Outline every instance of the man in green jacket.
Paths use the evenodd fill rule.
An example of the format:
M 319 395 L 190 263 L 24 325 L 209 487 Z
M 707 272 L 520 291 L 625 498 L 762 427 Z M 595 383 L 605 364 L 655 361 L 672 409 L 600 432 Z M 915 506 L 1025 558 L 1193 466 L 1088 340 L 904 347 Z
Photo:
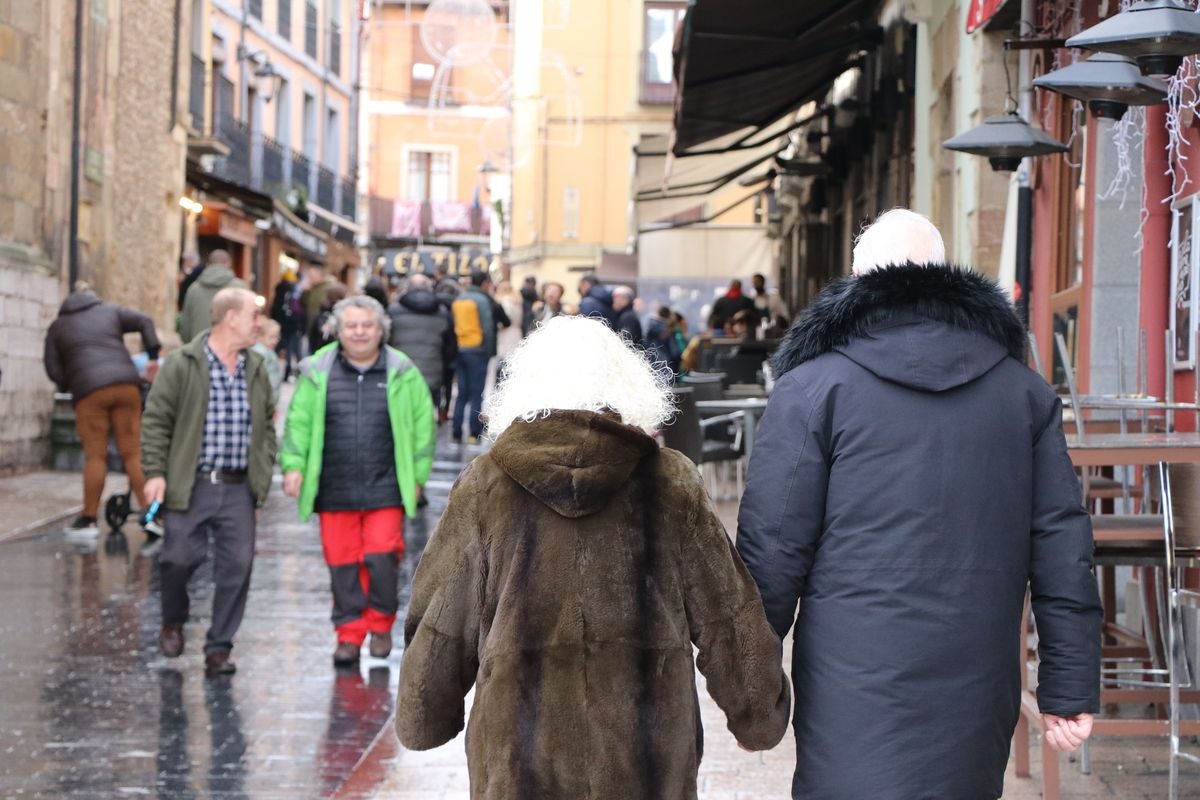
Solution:
M 263 506 L 271 483 L 276 447 L 272 390 L 260 356 L 249 349 L 255 340 L 259 313 L 252 291 L 228 287 L 216 293 L 211 304 L 211 330 L 188 343 L 164 362 L 153 384 L 142 420 L 142 463 L 146 478 L 144 491 L 147 502 L 164 506 L 165 535 L 160 556 L 162 611 L 161 649 L 166 657 L 177 657 L 184 649 L 183 626 L 189 615 L 188 580 L 207 554 L 209 530 L 213 536 L 215 588 L 212 619 L 204 647 L 207 674 L 230 674 L 236 669 L 229 657 L 235 635 L 244 613 L 253 561 L 256 523 L 255 508 Z
M 330 567 L 337 643 L 333 659 L 337 667 L 356 664 L 367 633 L 371 634 L 370 655 L 384 658 L 391 652 L 391 633 L 398 607 L 399 561 L 404 549 L 403 524 L 405 512 L 413 516 L 432 465 L 436 424 L 431 396 L 418 369 L 403 353 L 384 345 L 391 321 L 378 301 L 362 295 L 340 300 L 332 311 L 337 340 L 301 362 L 299 379 L 287 416 L 281 460 L 285 494 L 299 498 L 300 517 L 307 520 L 314 510 L 319 513 L 323 551 Z
M 218 249 L 211 252 L 208 257 L 207 264 L 201 272 L 199 277 L 188 289 L 182 305 L 178 327 L 181 338 L 184 342 L 189 342 L 210 326 L 210 308 L 217 293 L 225 288 L 247 288 L 245 283 L 236 277 L 230 267 L 230 257 L 227 251 Z

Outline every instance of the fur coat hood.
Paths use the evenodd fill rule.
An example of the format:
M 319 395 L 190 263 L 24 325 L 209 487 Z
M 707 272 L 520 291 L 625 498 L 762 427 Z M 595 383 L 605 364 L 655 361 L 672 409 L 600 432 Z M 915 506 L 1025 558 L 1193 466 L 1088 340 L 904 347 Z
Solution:
M 626 484 L 641 461 L 657 449 L 656 442 L 639 429 L 623 424 L 615 413 L 599 414 L 581 411 L 558 411 L 536 424 L 515 424 L 497 441 L 490 456 L 510 478 L 559 515 L 569 518 L 578 518 L 599 512 L 618 489 Z
M 394 723 L 401 742 L 412 750 L 436 747 L 454 738 L 465 725 L 464 695 L 476 687 L 466 741 L 472 800 L 694 800 L 704 737 L 694 680 L 697 666 L 737 740 L 758 750 L 775 746 L 786 731 L 791 698 L 780 660 L 781 642 L 768 625 L 757 590 L 710 505 L 695 466 L 677 451 L 658 448 L 649 436 L 610 414 L 557 410 L 532 422 L 516 421 L 459 478 L 414 576 Z
M 843 278 L 827 286 L 801 315 L 788 332 L 771 362 L 777 378 L 806 362 L 832 351 L 838 351 L 885 379 L 920 389 L 941 391 L 975 379 L 1009 355 L 1020 362 L 1025 360 L 1026 334 L 1005 293 L 994 281 L 967 269 L 951 265 L 922 265 L 908 264 Z

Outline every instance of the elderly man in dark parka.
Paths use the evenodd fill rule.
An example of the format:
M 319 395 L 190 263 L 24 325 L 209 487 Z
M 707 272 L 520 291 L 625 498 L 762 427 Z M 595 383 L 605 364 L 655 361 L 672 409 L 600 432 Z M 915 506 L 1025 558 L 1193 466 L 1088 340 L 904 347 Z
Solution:
M 1043 379 L 1024 365 L 1025 331 L 996 283 L 945 263 L 941 236 L 927 219 L 906 210 L 893 210 L 861 235 L 854 251 L 854 275 L 829 286 L 790 330 L 772 364 L 779 377 L 754 450 L 739 518 L 737 547 L 759 587 L 769 619 L 781 638 L 794 627 L 793 672 L 797 753 L 792 797 L 808 800 L 911 800 L 918 797 L 993 800 L 1003 793 L 1003 776 L 1019 708 L 1023 598 L 1028 585 L 1039 634 L 1040 665 L 1037 697 L 1051 745 L 1073 751 L 1088 737 L 1099 702 L 1100 603 L 1092 568 L 1093 536 L 1061 428 L 1061 402 Z

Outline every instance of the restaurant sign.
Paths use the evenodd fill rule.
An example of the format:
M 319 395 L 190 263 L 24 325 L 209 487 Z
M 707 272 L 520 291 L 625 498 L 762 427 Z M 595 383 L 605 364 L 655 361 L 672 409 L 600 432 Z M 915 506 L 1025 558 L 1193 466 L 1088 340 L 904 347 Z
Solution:
M 457 250 L 442 248 L 416 248 L 400 250 L 385 250 L 382 254 L 386 272 L 403 276 L 415 273 L 433 274 L 439 270 L 449 275 L 467 275 L 474 271 L 488 271 L 492 258 L 488 251 L 476 248 Z
M 971 0 L 967 18 L 966 30 L 969 35 L 992 20 L 1006 4 L 1006 0 Z
M 273 214 L 273 222 L 276 230 L 282 238 L 319 259 L 325 258 L 328 250 L 327 242 L 321 237 L 295 222 L 276 208 Z

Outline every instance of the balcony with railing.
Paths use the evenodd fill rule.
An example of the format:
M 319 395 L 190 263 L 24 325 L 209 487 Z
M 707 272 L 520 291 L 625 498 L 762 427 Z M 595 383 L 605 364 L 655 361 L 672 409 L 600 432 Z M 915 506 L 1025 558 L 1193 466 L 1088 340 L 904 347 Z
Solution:
M 282 198 L 286 196 L 291 187 L 288 177 L 288 168 L 290 160 L 289 149 L 277 141 L 267 136 L 262 136 L 262 162 L 261 183 L 262 191 L 268 194 Z
M 491 214 L 488 208 L 466 201 L 444 201 L 392 200 L 384 198 L 372 197 L 369 202 L 369 229 L 372 236 L 378 238 L 407 239 L 429 239 L 436 240 L 441 237 L 489 236 L 491 228 Z
M 313 172 L 313 165 L 311 159 L 300 153 L 293 150 L 291 166 L 291 186 L 302 189 L 306 197 L 311 195 L 311 179 Z
M 205 63 L 203 59 L 193 55 L 191 59 L 191 67 L 189 79 L 189 110 L 191 117 L 191 129 L 197 133 L 203 134 L 205 130 L 206 113 L 205 80 Z
M 246 124 L 231 115 L 222 115 L 217 118 L 217 133 L 220 139 L 229 149 L 229 154 L 215 160 L 213 172 L 220 178 L 245 186 L 251 186 L 251 132 Z
M 340 211 L 341 215 L 353 221 L 356 217 L 357 196 L 356 189 L 356 183 L 353 179 L 347 178 L 340 181 L 340 198 L 341 202 Z
M 328 210 L 334 210 L 336 201 L 336 190 L 337 178 L 334 172 L 323 166 L 318 166 L 316 201 L 318 205 Z

